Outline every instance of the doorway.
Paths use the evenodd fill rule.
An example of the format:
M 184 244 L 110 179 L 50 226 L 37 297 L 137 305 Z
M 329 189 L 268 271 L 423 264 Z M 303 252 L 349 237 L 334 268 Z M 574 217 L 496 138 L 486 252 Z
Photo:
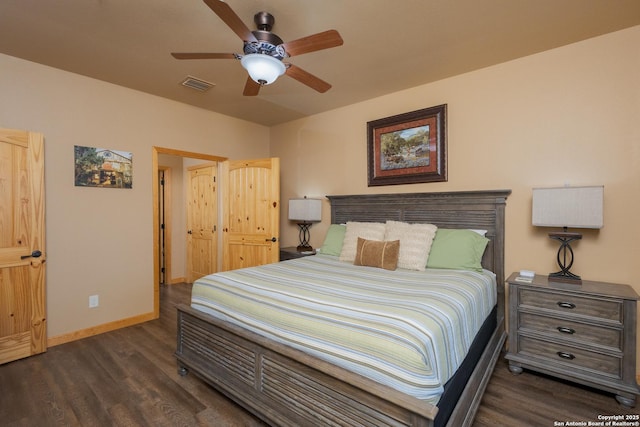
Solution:
M 159 304 L 160 300 L 161 266 L 161 250 L 160 229 L 161 225 L 160 200 L 162 196 L 159 175 L 161 168 L 158 164 L 158 154 L 164 154 L 178 157 L 209 161 L 220 162 L 227 160 L 227 158 L 218 156 L 159 147 L 152 147 L 152 171 L 153 175 L 152 184 L 153 228 L 153 254 L 154 284 L 154 318 L 159 318 L 160 308 Z M 170 255 L 166 251 L 167 241 L 169 233 L 164 233 L 165 260 L 170 259 Z M 165 210 L 164 221 L 166 226 L 168 212 L 170 209 L 165 197 L 164 204 L 166 206 Z M 165 275 L 164 282 L 169 282 L 171 279 L 165 263 Z M 165 196 L 167 193 L 165 188 Z

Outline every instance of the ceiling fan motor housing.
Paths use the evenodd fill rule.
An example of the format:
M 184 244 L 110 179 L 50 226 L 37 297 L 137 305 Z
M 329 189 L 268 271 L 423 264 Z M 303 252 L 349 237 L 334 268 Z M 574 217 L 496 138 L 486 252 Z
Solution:
M 281 47 L 282 42 L 279 38 L 271 33 L 266 33 L 276 37 L 280 42 L 276 44 L 269 40 L 265 41 L 262 40 L 259 35 L 260 31 L 253 31 L 254 34 L 259 41 L 257 42 L 244 42 L 244 55 L 253 54 L 263 54 L 271 56 L 281 60 L 286 57 L 286 52 L 282 46 Z

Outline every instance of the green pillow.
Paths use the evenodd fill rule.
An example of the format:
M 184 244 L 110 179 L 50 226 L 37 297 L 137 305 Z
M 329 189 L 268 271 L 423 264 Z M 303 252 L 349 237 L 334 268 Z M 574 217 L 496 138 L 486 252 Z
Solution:
M 320 249 L 320 253 L 330 255 L 336 256 L 340 256 L 342 249 L 345 234 L 346 230 L 346 226 L 338 224 L 331 224 L 327 231 L 323 245 Z
M 478 271 L 482 271 L 481 260 L 489 240 L 475 232 L 467 229 L 444 229 L 438 228 L 431 249 L 427 263 L 427 268 L 462 269 Z

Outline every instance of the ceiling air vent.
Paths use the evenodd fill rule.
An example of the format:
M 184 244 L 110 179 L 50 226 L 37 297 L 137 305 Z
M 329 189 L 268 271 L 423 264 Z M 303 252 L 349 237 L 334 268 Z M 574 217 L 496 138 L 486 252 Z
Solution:
M 203 92 L 209 89 L 214 86 L 214 84 L 201 79 L 196 78 L 191 76 L 187 76 L 182 82 L 182 85 L 193 89 L 199 91 Z

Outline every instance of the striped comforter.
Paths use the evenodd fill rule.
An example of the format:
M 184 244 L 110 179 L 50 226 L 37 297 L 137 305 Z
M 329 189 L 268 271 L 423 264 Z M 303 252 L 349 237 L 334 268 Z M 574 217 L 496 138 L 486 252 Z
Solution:
M 497 302 L 495 276 L 489 272 L 428 269 L 422 272 L 405 270 L 390 271 L 340 262 L 336 257 L 317 255 L 278 263 L 214 274 L 201 278 L 193 284 L 192 307 L 311 354 L 420 399 L 436 404 L 443 391 L 443 386 L 460 365 L 481 325 Z

